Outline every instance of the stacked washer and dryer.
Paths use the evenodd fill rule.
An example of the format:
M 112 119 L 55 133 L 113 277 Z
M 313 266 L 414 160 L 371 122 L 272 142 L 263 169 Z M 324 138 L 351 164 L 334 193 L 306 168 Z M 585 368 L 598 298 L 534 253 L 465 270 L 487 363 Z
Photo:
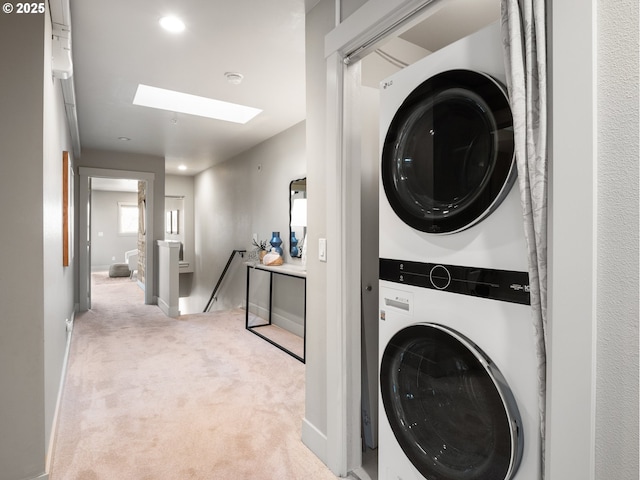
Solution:
M 383 82 L 381 96 L 380 284 L 379 361 L 380 374 L 378 472 L 380 480 L 537 480 L 540 475 L 540 438 L 538 412 L 537 363 L 530 311 L 527 256 L 514 159 L 513 122 L 505 88 L 500 26 L 497 22 L 432 54 Z

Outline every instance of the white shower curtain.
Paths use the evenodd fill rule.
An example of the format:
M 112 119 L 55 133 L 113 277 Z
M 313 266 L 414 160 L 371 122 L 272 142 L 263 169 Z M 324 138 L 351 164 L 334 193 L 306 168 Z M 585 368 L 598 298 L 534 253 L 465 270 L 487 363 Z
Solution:
M 547 122 L 545 0 L 501 0 L 502 33 L 507 85 L 513 114 L 516 157 L 522 208 L 524 213 L 525 231 L 528 249 L 532 318 L 536 335 L 536 346 L 538 358 L 539 407 L 540 417 L 540 434 L 542 442 L 541 469 L 544 478 L 546 372 L 547 272 Z

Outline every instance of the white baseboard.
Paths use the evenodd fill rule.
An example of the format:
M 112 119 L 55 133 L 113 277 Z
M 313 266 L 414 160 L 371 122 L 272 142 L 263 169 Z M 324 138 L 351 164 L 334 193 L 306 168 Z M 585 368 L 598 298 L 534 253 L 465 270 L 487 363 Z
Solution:
M 304 337 L 304 332 L 303 319 L 300 319 L 300 323 L 297 322 L 296 319 L 290 319 L 278 314 L 273 313 L 272 324 L 276 325 L 300 337 Z
M 292 318 L 288 318 L 272 311 L 272 324 L 280 327 L 300 337 L 304 337 L 304 319 L 296 317 Z M 251 303 L 250 304 L 250 313 L 254 314 L 268 322 L 269 313 L 267 308 Z
M 157 302 L 157 303 L 160 308 L 165 314 L 166 315 L 172 318 L 176 318 L 180 316 L 179 306 L 170 307 L 163 299 L 159 298 L 158 297 Z
M 67 322 L 67 335 L 66 344 L 58 392 L 49 441 L 49 445 L 46 457 L 45 466 L 45 471 L 48 472 L 32 480 L 48 480 L 49 476 L 48 473 L 51 469 L 51 465 L 58 425 L 59 412 L 61 405 L 61 401 L 67 370 L 69 355 L 74 323 L 75 321 L 75 305 L 74 310 L 71 314 L 69 322 Z
M 49 474 L 47 473 L 45 473 L 37 477 L 33 477 L 32 479 L 29 480 L 49 480 Z
M 327 464 L 327 437 L 304 417 L 302 425 L 302 441 L 323 463 Z

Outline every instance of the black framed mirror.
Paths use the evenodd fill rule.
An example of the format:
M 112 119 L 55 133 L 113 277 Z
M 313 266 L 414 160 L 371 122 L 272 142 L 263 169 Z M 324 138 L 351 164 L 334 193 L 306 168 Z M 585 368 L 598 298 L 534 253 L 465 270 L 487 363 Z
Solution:
M 290 254 L 292 258 L 299 258 L 303 256 L 304 243 L 306 238 L 307 216 L 307 193 L 306 176 L 305 178 L 297 179 L 290 182 L 290 211 L 289 236 Z

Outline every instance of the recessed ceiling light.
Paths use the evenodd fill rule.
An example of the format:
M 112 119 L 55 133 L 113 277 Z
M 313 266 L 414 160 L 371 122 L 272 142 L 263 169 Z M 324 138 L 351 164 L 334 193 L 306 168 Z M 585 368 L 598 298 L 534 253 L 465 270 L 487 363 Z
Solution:
M 174 16 L 164 16 L 159 21 L 160 25 L 166 30 L 173 33 L 179 33 L 185 30 L 185 24 L 178 18 Z
M 259 109 L 213 99 L 140 84 L 139 85 L 132 104 L 136 105 L 216 119 L 242 124 L 246 123 L 263 111 Z
M 124 141 L 130 141 L 131 139 L 129 137 L 121 136 L 117 138 L 119 139 L 117 140 Z
M 187 167 L 184 165 L 179 165 L 178 168 L 179 170 L 183 171 L 187 170 Z

